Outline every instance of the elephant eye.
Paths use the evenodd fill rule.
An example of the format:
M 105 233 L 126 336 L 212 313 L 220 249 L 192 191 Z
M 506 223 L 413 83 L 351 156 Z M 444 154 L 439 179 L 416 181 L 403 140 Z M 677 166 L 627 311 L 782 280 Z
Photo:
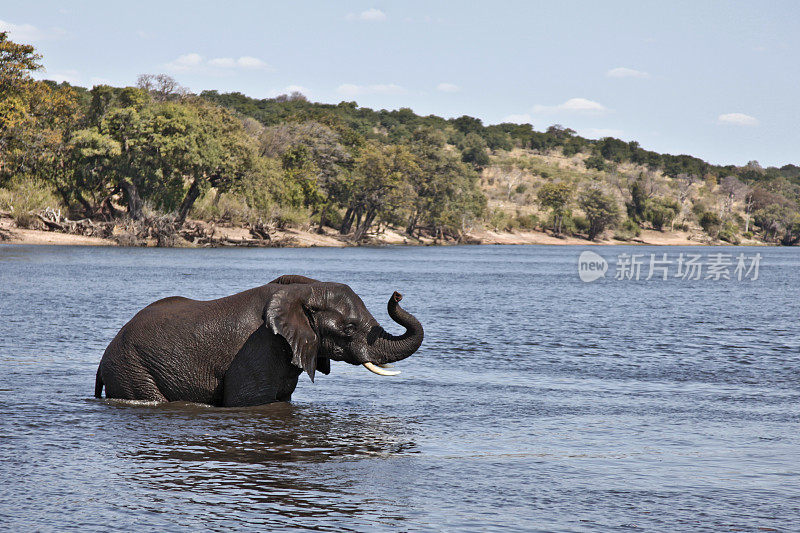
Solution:
M 356 327 L 354 323 L 349 323 L 344 326 L 343 330 L 342 330 L 344 335 L 349 337 L 353 335 L 356 331 Z

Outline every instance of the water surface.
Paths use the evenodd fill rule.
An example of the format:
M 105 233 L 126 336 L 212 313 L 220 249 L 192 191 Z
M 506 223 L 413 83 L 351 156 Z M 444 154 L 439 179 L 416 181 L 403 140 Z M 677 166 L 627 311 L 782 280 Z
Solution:
M 588 285 L 577 278 L 578 247 L 491 247 L 303 249 L 145 249 L 4 246 L 0 248 L 0 527 L 12 530 L 176 530 L 464 531 L 719 530 L 796 529 L 800 510 L 800 298 L 800 250 L 728 248 L 727 253 L 763 254 L 758 281 L 616 281 L 612 274 Z M 176 294 L 205 300 L 260 285 L 286 272 L 350 284 L 387 329 L 394 331 L 384 304 L 395 288 L 405 294 L 404 305 L 425 325 L 426 339 L 419 353 L 397 365 L 404 374 L 386 379 L 335 361 L 330 376 L 320 376 L 314 385 L 303 375 L 291 403 L 229 410 L 189 404 L 135 405 L 92 398 L 96 366 L 108 342 L 133 314 L 154 300 Z M 593 248 L 613 263 L 618 253 L 712 253 L 722 249 Z

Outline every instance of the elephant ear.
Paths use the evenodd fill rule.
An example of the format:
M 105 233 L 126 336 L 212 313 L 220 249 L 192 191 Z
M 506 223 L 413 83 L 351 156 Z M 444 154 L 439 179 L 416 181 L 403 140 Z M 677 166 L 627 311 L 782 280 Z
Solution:
M 274 333 L 283 337 L 290 346 L 292 353 L 292 364 L 306 371 L 313 382 L 317 364 L 317 358 L 319 347 L 319 337 L 313 329 L 304 309 L 304 304 L 311 295 L 310 287 L 302 285 L 291 285 L 276 291 L 270 300 L 266 307 L 264 315 L 265 322 Z

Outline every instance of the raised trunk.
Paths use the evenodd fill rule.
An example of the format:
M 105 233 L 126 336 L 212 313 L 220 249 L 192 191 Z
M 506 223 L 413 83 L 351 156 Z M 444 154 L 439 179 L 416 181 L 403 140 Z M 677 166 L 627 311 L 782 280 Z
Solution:
M 377 364 L 385 364 L 395 362 L 410 356 L 420 347 L 424 334 L 421 324 L 415 317 L 401 308 L 398 303 L 402 300 L 402 295 L 395 291 L 388 303 L 387 309 L 390 317 L 407 330 L 401 335 L 395 336 L 388 333 L 380 326 L 376 324 L 371 332 L 368 340 L 370 347 L 369 354 L 370 362 Z

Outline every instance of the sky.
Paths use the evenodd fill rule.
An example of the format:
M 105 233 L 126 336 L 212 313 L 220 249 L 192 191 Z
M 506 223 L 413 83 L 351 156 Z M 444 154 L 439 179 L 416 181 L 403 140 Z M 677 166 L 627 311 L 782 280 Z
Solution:
M 421 1 L 236 1 L 222 2 L 147 0 L 123 3 L 93 0 L 62 2 L 0 0 L 0 31 L 9 31 L 12 41 L 32 43 L 42 55 L 46 71 L 37 76 L 89 87 L 95 84 L 135 85 L 139 73 L 166 73 L 196 93 L 209 88 L 263 98 L 298 90 L 314 101 L 336 103 L 345 100 L 376 109 L 412 108 L 416 113 L 455 117 L 465 114 L 481 118 L 485 124 L 528 122 L 540 131 L 557 122 L 593 139 L 611 135 L 659 152 L 694 155 L 716 164 L 744 164 L 753 159 L 766 166 L 800 162 L 800 3 L 793 1 L 746 2 L 728 1 L 490 1 L 455 2 Z

